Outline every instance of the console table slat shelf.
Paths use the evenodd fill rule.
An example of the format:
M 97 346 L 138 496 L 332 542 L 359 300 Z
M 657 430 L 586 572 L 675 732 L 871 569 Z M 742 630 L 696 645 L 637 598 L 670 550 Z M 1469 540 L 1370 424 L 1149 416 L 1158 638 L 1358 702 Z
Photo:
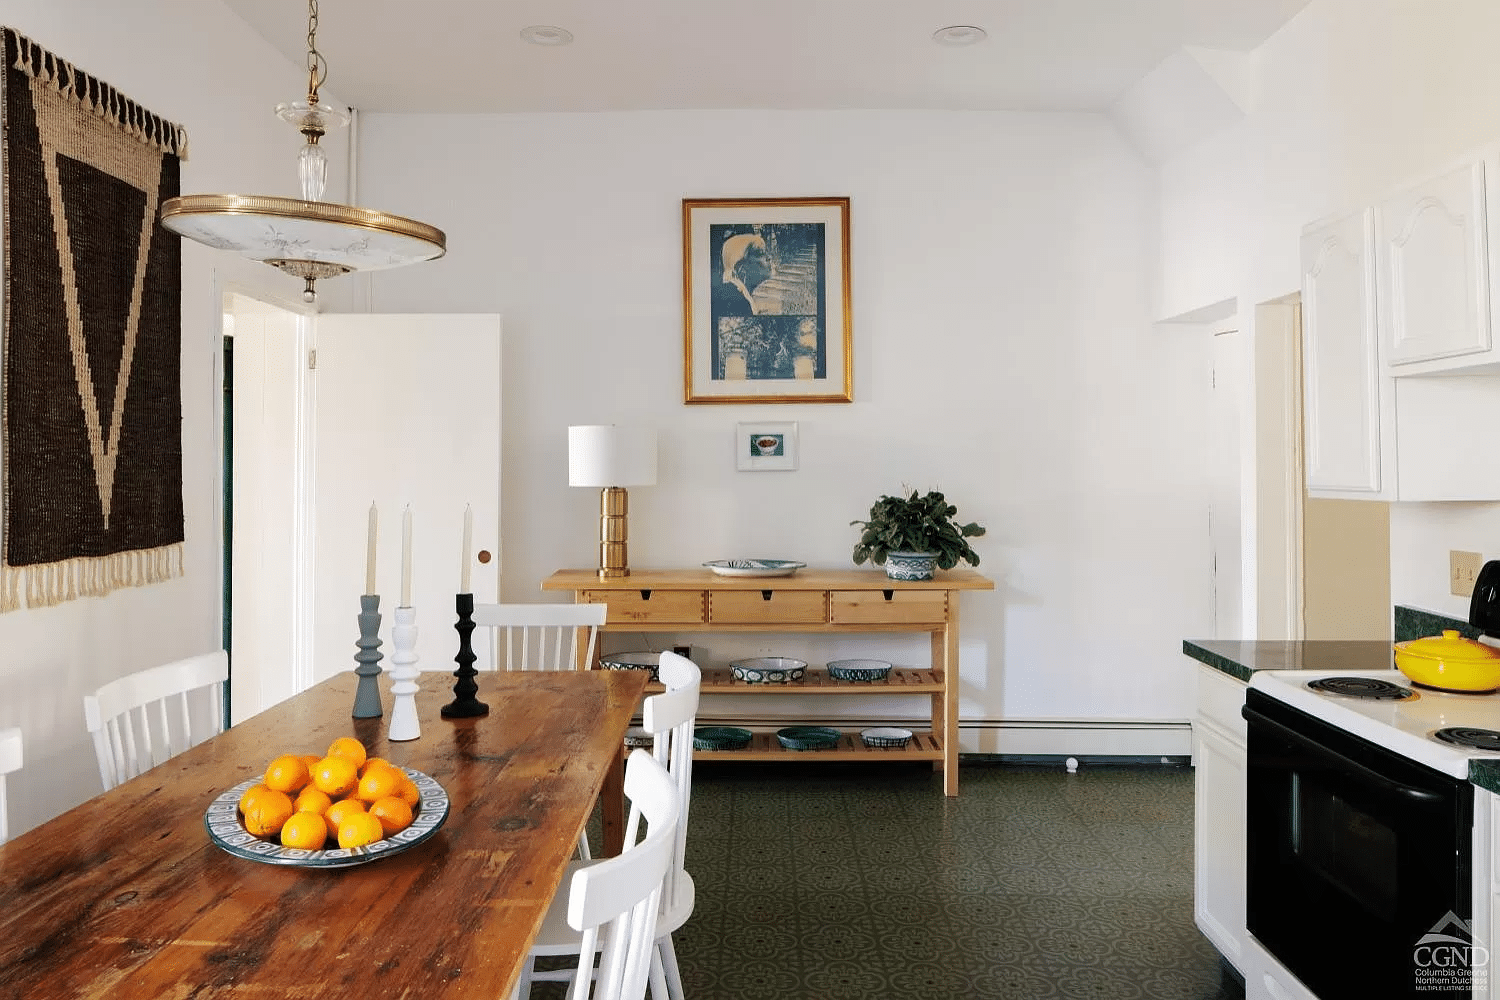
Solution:
M 600 579 L 594 570 L 564 569 L 543 581 L 542 591 L 572 591 L 576 603 L 608 603 L 607 632 L 927 633 L 930 638 L 930 668 L 896 668 L 885 682 L 838 681 L 811 667 L 802 681 L 785 684 L 746 684 L 734 681 L 727 667 L 705 667 L 702 690 L 704 695 L 926 695 L 931 701 L 931 732 L 917 732 L 906 748 L 865 748 L 856 731 L 844 733 L 835 749 L 795 752 L 780 746 L 773 733 L 756 733 L 749 747 L 736 751 L 697 751 L 694 757 L 705 760 L 930 760 L 943 774 L 945 795 L 958 794 L 957 733 L 958 595 L 963 590 L 993 590 L 994 582 L 971 570 L 942 571 L 931 581 L 895 581 L 881 571 L 804 569 L 788 577 L 725 577 L 700 569 L 634 570 L 625 578 Z
M 792 750 L 782 746 L 772 732 L 753 733 L 749 746 L 738 750 L 696 750 L 693 758 L 698 761 L 772 761 L 843 762 L 879 760 L 922 760 L 939 761 L 943 760 L 943 748 L 940 739 L 930 732 L 916 732 L 908 746 L 897 748 L 876 748 L 864 746 L 856 732 L 843 732 L 835 746 L 826 749 Z

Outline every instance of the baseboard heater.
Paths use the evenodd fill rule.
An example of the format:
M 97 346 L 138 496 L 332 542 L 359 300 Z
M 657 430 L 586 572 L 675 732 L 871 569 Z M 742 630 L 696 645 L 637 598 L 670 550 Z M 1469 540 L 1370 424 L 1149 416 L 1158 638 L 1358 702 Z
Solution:
M 1046 760 L 1071 757 L 1081 760 L 1119 758 L 1157 761 L 1162 758 L 1190 759 L 1192 750 L 1191 725 L 1185 720 L 985 720 L 966 719 L 959 722 L 959 753 L 993 759 Z M 773 730 L 782 726 L 816 724 L 856 731 L 869 726 L 898 726 L 919 730 L 931 729 L 929 718 L 876 718 L 847 716 L 831 717 L 825 714 L 813 719 L 806 717 L 746 717 L 742 715 L 718 718 L 698 715 L 698 725 L 731 725 L 756 730 Z

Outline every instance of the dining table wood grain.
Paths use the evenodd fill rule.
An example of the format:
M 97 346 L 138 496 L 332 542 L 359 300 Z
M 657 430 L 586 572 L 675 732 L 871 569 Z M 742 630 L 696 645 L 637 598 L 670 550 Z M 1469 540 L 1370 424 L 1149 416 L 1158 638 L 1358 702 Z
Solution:
M 448 694 L 436 689 L 437 674 L 424 674 L 417 700 L 421 736 L 405 743 L 385 739 L 386 718 L 352 719 L 355 676 L 343 672 L 0 846 L 0 998 L 226 1000 L 329 998 L 450 1000 L 507 997 L 622 742 L 647 681 L 644 671 L 486 673 L 477 678 L 489 715 L 449 721 L 438 713 Z M 321 754 L 336 736 L 359 737 L 372 755 L 421 771 L 439 782 L 450 797 L 450 815 L 436 835 L 404 851 L 353 867 L 322 869 L 277 866 L 234 857 L 210 841 L 203 818 L 214 797 L 263 771 L 270 758 L 284 752 Z

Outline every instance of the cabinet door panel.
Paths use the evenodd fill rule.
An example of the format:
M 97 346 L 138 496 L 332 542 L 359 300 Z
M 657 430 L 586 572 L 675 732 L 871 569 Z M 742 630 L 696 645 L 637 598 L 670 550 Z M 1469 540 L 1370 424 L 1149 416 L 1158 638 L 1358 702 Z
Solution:
M 1246 749 L 1199 719 L 1194 725 L 1195 805 L 1195 923 L 1225 958 L 1243 972 L 1245 965 L 1246 916 L 1245 831 Z
M 1307 229 L 1302 237 L 1306 461 L 1308 489 L 1369 496 L 1379 495 L 1387 484 L 1383 471 L 1385 450 L 1393 445 L 1386 439 L 1382 401 L 1386 381 L 1380 366 L 1376 331 L 1372 253 L 1373 231 L 1372 213 L 1365 211 Z
M 1485 189 L 1488 160 L 1478 159 L 1401 191 L 1379 204 L 1376 217 L 1377 257 L 1381 307 L 1379 316 L 1387 363 L 1391 367 L 1487 352 L 1492 344 L 1489 259 Z

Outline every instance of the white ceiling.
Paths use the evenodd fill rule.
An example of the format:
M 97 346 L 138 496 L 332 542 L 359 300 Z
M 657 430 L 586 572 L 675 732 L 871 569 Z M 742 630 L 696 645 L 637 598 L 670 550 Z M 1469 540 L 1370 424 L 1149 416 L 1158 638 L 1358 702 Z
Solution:
M 949 109 L 1103 111 L 1163 60 L 1186 45 L 1249 52 L 1298 12 L 1310 0 L 319 0 L 318 47 L 330 65 L 326 90 L 366 112 L 452 113 L 672 109 Z M 298 67 L 306 60 L 307 0 L 221 0 Z M 985 41 L 970 47 L 940 47 L 931 37 L 935 29 L 954 24 L 978 25 L 989 33 Z M 571 45 L 545 48 L 521 41 L 519 31 L 529 25 L 560 25 L 576 36 Z M 293 72 L 287 83 L 287 100 L 300 96 L 305 80 Z

